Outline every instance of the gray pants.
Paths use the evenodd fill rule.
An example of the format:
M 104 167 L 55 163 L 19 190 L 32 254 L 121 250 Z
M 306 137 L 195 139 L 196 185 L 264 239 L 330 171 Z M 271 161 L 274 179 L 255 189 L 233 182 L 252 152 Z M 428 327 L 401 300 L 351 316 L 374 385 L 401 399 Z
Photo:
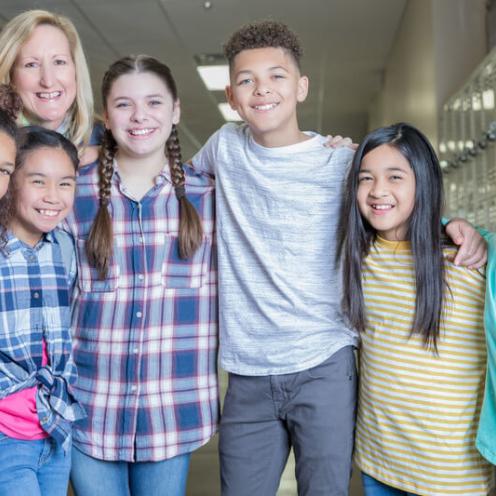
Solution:
M 356 404 L 356 372 L 353 348 L 349 346 L 340 350 L 318 366 L 298 373 L 268 376 L 242 376 L 229 373 L 229 383 L 220 424 L 220 454 L 222 489 L 222 496 L 275 496 L 291 447 L 294 448 L 299 496 L 348 496 L 351 467 Z

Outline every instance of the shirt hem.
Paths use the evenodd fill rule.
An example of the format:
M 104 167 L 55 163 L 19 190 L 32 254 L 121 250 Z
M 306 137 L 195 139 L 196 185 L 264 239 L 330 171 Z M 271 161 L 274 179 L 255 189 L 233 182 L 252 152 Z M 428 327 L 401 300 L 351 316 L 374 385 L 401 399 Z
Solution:
M 137 462 L 159 462 L 195 451 L 209 442 L 218 430 L 214 429 L 210 435 L 197 442 L 189 443 L 184 443 L 183 449 L 179 449 L 169 456 L 146 456 L 140 457 L 140 451 L 147 452 L 153 451 L 158 448 L 151 448 L 135 449 L 134 452 L 134 458 L 128 455 L 128 453 L 133 451 L 132 449 L 120 449 L 115 450 L 99 446 L 98 447 L 85 443 L 80 442 L 73 437 L 73 446 L 84 454 L 96 459 L 104 461 L 113 462 L 117 461 L 130 463 Z M 127 454 L 123 456 L 119 454 L 112 456 L 102 454 L 111 450 L 114 451 L 125 451 Z
M 238 375 L 251 376 L 281 375 L 285 374 L 296 373 L 309 369 L 322 363 L 344 347 L 350 346 L 357 347 L 358 343 L 358 338 L 351 338 L 347 340 L 334 345 L 326 350 L 326 352 L 313 359 L 310 361 L 302 363 L 300 362 L 296 365 L 282 368 L 276 367 L 265 369 L 242 367 L 237 367 L 225 360 L 221 358 L 220 363 L 221 366 L 226 372 Z

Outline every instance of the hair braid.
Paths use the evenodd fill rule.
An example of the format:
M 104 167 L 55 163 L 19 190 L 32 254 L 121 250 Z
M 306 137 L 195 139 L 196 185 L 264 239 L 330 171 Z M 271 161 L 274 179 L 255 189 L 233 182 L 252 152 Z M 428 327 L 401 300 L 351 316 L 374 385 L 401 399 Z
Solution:
M 166 145 L 172 183 L 175 190 L 176 197 L 179 203 L 179 254 L 181 258 L 186 259 L 193 255 L 200 245 L 203 237 L 203 231 L 201 222 L 198 213 L 194 207 L 188 200 L 185 193 L 185 176 L 182 164 L 182 158 L 179 140 L 177 131 L 177 127 L 173 125 L 169 138 Z
M 100 279 L 106 279 L 113 250 L 113 233 L 111 216 L 108 207 L 110 203 L 111 191 L 111 181 L 113 173 L 113 162 L 115 154 L 117 150 L 117 145 L 110 131 L 106 130 L 103 137 L 98 169 L 99 177 L 99 208 L 90 231 L 86 245 L 86 252 L 89 264 L 98 270 Z

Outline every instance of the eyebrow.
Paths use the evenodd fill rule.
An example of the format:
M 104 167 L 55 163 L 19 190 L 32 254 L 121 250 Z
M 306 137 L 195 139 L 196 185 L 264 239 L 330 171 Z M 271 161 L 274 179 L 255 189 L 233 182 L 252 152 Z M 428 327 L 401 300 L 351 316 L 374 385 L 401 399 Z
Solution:
M 161 94 L 153 94 L 149 95 L 145 95 L 145 98 L 165 98 L 165 95 Z M 115 101 L 116 101 L 120 99 L 131 100 L 133 99 L 133 97 L 127 96 L 117 96 L 112 100 Z
M 14 163 L 9 161 L 4 161 L 6 162 L 0 162 L 0 165 L 3 166 L 8 166 L 14 168 L 15 166 L 15 164 Z
M 397 171 L 406 173 L 407 172 L 404 168 L 396 167 L 389 167 L 385 170 L 390 171 Z M 364 172 L 371 173 L 370 169 L 364 168 L 365 169 L 360 169 L 359 172 L 360 173 Z
M 37 176 L 45 178 L 48 177 L 47 175 L 42 173 L 36 172 L 31 172 L 33 173 L 29 173 L 25 176 L 30 177 L 32 177 Z M 76 175 L 71 175 L 60 178 L 60 180 L 64 180 L 71 179 L 75 181 L 76 181 Z
M 289 70 L 284 67 L 279 65 L 277 66 L 275 66 L 268 68 L 268 71 L 279 70 L 284 70 L 286 73 Z M 249 69 L 244 69 L 237 72 L 236 75 L 237 76 L 241 74 L 249 74 L 253 73 L 253 71 Z

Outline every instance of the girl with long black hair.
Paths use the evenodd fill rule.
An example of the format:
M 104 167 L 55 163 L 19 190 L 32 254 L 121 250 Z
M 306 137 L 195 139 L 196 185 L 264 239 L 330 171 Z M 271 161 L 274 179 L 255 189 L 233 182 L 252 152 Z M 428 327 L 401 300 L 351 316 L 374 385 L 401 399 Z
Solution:
M 444 236 L 441 221 L 443 201 L 442 173 L 434 151 L 423 134 L 408 124 L 401 123 L 371 132 L 357 150 L 347 181 L 340 245 L 343 261 L 344 309 L 353 325 L 361 332 L 360 383 L 355 460 L 362 471 L 366 496 L 389 495 L 486 495 L 490 488 L 490 467 L 475 449 L 475 436 L 482 398 L 486 363 L 483 318 L 485 279 L 483 272 L 457 266 L 451 261 L 455 249 Z

